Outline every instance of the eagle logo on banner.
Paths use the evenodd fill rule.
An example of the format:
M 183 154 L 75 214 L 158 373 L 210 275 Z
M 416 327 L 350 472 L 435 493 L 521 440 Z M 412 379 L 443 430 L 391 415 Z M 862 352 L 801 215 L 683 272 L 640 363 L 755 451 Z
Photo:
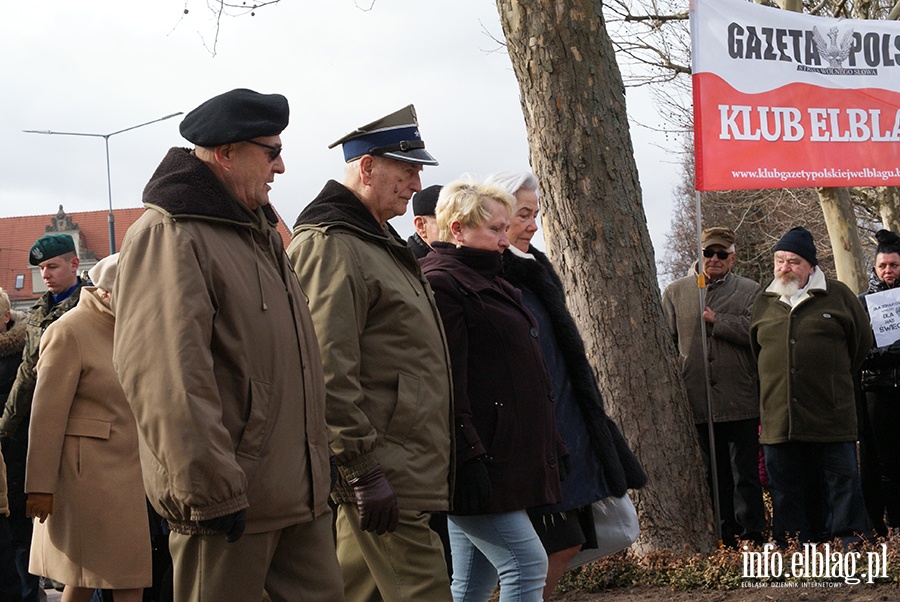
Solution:
M 850 54 L 854 33 L 852 28 L 846 31 L 838 43 L 839 27 L 832 27 L 827 31 L 828 41 L 824 38 L 818 28 L 813 26 L 813 36 L 816 47 L 820 56 L 826 60 L 830 68 L 840 68 Z

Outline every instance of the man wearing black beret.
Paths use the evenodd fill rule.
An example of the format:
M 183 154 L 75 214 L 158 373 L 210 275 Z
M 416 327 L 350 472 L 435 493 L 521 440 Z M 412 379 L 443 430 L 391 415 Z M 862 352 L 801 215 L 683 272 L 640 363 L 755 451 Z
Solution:
M 113 354 L 119 377 L 141 432 L 141 456 L 146 492 L 155 509 L 169 521 L 175 600 L 210 601 L 228 600 L 319 601 L 341 600 L 342 585 L 331 532 L 330 487 L 330 453 L 324 415 L 324 384 L 321 360 L 305 296 L 288 263 L 268 196 L 275 175 L 284 172 L 280 134 L 289 122 L 289 109 L 285 96 L 238 89 L 213 97 L 189 113 L 181 124 L 181 133 L 195 149 L 171 148 L 144 190 L 145 213 L 128 231 L 123 242 L 113 296 L 117 320 Z
M 38 577 L 28 573 L 28 562 L 33 523 L 25 515 L 26 498 L 24 488 L 30 417 L 37 377 L 36 367 L 40 351 L 40 341 L 45 330 L 69 310 L 78 304 L 82 287 L 78 274 L 79 261 L 73 237 L 63 233 L 48 233 L 36 240 L 29 251 L 29 264 L 37 267 L 47 290 L 30 310 L 26 328 L 26 339 L 21 361 L 0 420 L 0 438 L 8 472 L 10 520 L 16 559 L 23 584 L 22 592 L 26 600 L 38 600 Z

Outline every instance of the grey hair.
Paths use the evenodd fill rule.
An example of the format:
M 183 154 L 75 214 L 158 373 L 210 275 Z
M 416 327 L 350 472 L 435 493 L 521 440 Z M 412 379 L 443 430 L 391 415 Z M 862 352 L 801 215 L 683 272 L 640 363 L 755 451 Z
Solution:
M 6 292 L 0 287 L 0 317 L 4 316 L 11 308 L 10 300 Z
M 533 191 L 537 194 L 539 184 L 537 179 L 531 172 L 517 172 L 505 171 L 491 174 L 486 178 L 485 183 L 497 186 L 506 190 L 509 194 L 514 195 L 522 189 Z

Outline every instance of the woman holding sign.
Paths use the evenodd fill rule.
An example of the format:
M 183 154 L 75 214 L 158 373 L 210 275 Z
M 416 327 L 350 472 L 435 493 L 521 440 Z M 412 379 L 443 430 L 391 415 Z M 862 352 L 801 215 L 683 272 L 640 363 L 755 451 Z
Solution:
M 900 441 L 896 429 L 900 421 L 900 330 L 891 330 L 891 325 L 879 317 L 879 312 L 872 312 L 871 308 L 900 299 L 900 236 L 887 230 L 881 230 L 876 233 L 877 247 L 873 272 L 867 292 L 860 296 L 872 320 L 876 343 L 863 365 L 862 376 L 862 387 L 865 394 L 865 403 L 860 405 L 864 415 L 860 431 L 860 447 L 861 475 L 867 514 L 872 526 L 882 535 L 887 533 L 885 524 L 892 529 L 900 529 Z M 892 289 L 899 289 L 893 293 L 885 293 Z

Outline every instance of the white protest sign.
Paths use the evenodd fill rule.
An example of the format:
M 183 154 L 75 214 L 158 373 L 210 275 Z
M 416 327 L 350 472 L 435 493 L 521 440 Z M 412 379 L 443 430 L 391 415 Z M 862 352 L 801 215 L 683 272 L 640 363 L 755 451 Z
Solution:
M 877 347 L 884 347 L 900 339 L 900 288 L 894 288 L 882 292 L 874 293 L 865 296 Z

